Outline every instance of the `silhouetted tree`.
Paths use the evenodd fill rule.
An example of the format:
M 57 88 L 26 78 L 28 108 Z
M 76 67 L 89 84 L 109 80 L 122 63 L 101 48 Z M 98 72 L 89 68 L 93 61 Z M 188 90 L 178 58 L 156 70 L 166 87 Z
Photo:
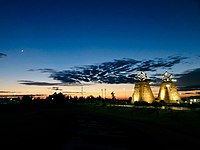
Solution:
M 150 104 L 156 108 L 163 106 L 161 105 L 163 104 L 157 101 L 154 101 Z
M 21 103 L 26 105 L 31 104 L 32 104 L 32 96 L 26 95 L 25 94 L 22 98 Z
M 111 93 L 112 99 L 112 100 L 116 100 L 115 94 L 113 90 Z
M 148 102 L 144 101 L 135 101 L 134 104 L 136 106 L 149 106 L 150 104 Z
M 164 100 L 160 100 L 159 104 L 162 106 L 166 105 L 165 101 Z
M 57 94 L 56 91 L 52 96 L 52 100 L 54 104 L 61 104 L 65 102 L 65 97 L 61 92 Z
M 95 102 L 96 99 L 95 98 L 93 95 L 89 95 L 89 97 L 88 95 L 86 99 L 88 103 L 92 103 Z

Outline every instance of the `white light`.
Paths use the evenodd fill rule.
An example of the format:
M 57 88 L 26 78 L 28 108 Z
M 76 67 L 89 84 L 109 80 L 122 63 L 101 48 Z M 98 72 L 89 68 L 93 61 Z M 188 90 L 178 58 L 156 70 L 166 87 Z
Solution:
M 177 80 L 176 79 L 172 79 L 173 82 L 177 82 Z
M 167 84 L 166 87 L 169 88 L 170 86 L 171 85 Z

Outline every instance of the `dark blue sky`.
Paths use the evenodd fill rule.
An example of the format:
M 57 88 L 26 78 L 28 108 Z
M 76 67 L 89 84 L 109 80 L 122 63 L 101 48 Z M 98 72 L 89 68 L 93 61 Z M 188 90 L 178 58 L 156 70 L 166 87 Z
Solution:
M 57 49 L 65 50 L 70 49 L 92 48 L 123 49 L 148 49 L 152 50 L 157 49 L 166 49 L 182 51 L 183 50 L 193 50 L 198 51 L 199 47 L 196 46 L 200 40 L 199 31 L 200 33 L 200 8 L 197 1 L 185 0 L 122 0 L 54 0 L 42 0 L 38 1 L 32 0 L 0 0 L 0 19 L 1 23 L 0 27 L 1 37 L 0 35 L 2 50 L 6 48 L 35 48 L 52 50 Z
M 3 84 L 0 89 L 9 89 L 5 82 L 8 78 L 13 78 L 13 82 L 8 85 L 16 84 L 19 89 L 19 80 L 48 81 L 52 79 L 51 77 L 42 75 L 40 73 L 34 74 L 27 73 L 27 70 L 34 69 L 51 69 L 61 71 L 83 65 L 90 65 L 107 62 L 112 62 L 116 59 L 120 60 L 124 58 L 128 58 L 140 61 L 158 58 L 162 58 L 166 59 L 170 56 L 175 56 L 188 57 L 187 64 L 180 62 L 179 67 L 172 69 L 174 73 L 183 73 L 188 70 L 199 68 L 199 61 L 194 61 L 200 58 L 200 2 L 197 0 L 37 0 L 0 0 L 0 66 L 3 73 L 1 76 Z M 12 77 L 13 72 L 17 75 Z M 164 67 L 161 71 L 168 69 Z M 56 83 L 57 79 L 53 78 Z

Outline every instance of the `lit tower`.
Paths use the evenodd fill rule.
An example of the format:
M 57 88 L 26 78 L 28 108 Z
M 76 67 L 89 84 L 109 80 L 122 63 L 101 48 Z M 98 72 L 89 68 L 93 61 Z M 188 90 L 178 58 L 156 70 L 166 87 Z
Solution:
M 141 71 L 137 73 L 136 78 L 138 80 L 135 84 L 134 91 L 132 96 L 132 100 L 131 103 L 134 103 L 136 101 L 145 101 L 149 103 L 152 103 L 155 99 L 151 89 L 149 83 L 146 81 L 147 77 L 146 73 L 145 73 Z
M 163 81 L 160 87 L 158 96 L 158 100 L 163 100 L 167 103 L 175 103 L 180 102 L 181 99 L 179 94 L 175 85 L 172 81 L 172 74 L 171 74 L 166 71 L 163 75 L 162 78 Z

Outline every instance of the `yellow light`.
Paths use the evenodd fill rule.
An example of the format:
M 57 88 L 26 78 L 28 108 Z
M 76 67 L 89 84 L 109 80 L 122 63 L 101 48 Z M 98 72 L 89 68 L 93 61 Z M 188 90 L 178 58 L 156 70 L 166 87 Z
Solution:
M 165 96 L 165 92 L 166 91 L 162 90 L 160 96 L 161 100 L 164 100 Z

